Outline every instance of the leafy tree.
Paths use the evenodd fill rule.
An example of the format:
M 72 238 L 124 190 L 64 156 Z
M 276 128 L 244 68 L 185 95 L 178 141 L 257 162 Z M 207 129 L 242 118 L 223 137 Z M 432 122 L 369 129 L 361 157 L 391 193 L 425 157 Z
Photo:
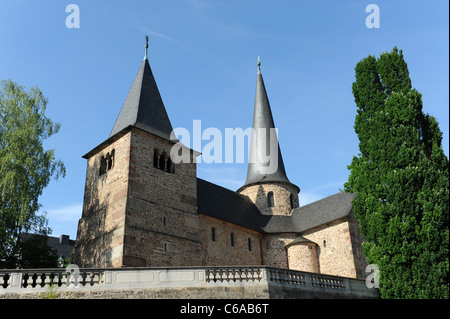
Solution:
M 60 125 L 51 121 L 45 114 L 47 100 L 41 91 L 36 87 L 27 92 L 20 86 L 10 80 L 0 82 L 0 222 L 0 268 L 12 268 L 21 267 L 21 257 L 23 242 L 20 237 L 27 233 L 34 233 L 47 235 L 50 231 L 45 215 L 37 215 L 40 206 L 38 199 L 52 177 L 65 176 L 65 165 L 60 161 L 55 159 L 53 150 L 44 150 L 43 141 L 59 131 Z
M 383 298 L 449 298 L 449 285 L 448 281 L 449 265 L 448 249 L 449 245 L 449 182 L 448 159 L 441 148 L 442 135 L 435 117 L 422 113 L 422 103 L 421 94 L 412 87 L 408 69 L 402 51 L 395 48 L 389 53 L 382 53 L 378 59 L 370 55 L 355 65 L 355 79 L 352 88 L 357 110 L 354 127 L 359 139 L 360 154 L 351 161 L 349 179 L 345 186 L 346 191 L 355 192 L 354 212 L 366 241 L 363 245 L 363 252 L 369 264 L 377 264 L 380 270 L 380 292 Z

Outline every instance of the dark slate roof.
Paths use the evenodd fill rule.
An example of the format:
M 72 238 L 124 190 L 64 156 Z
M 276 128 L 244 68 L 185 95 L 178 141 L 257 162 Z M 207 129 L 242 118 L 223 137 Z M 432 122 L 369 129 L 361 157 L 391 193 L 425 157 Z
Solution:
M 169 140 L 172 127 L 164 105 L 151 69 L 148 60 L 144 59 L 137 74 L 112 130 L 110 137 L 116 134 L 131 125 L 138 128 L 163 138 Z
M 198 213 L 263 233 L 295 233 L 300 234 L 305 231 L 330 222 L 352 215 L 352 201 L 355 195 L 344 192 L 341 192 L 310 204 L 294 209 L 291 216 L 278 216 L 263 215 L 254 203 L 243 196 L 235 192 L 201 179 L 197 177 L 197 203 Z M 298 241 L 303 240 L 299 236 Z
M 253 127 L 253 134 L 255 134 L 250 143 L 250 152 L 254 157 L 253 163 L 249 161 L 246 180 L 244 186 L 260 182 L 279 182 L 291 184 L 286 174 L 286 173 L 279 145 L 277 138 L 276 142 L 278 146 L 278 152 L 277 156 L 278 160 L 278 166 L 275 172 L 269 174 L 265 173 L 266 165 L 262 164 L 267 161 L 265 155 L 270 153 L 270 148 L 269 129 L 275 128 L 274 122 L 269 101 L 261 72 L 258 65 L 254 108 Z M 266 135 L 264 138 L 263 134 L 258 134 L 258 128 L 262 128 L 266 129 Z
M 353 216 L 352 202 L 355 197 L 355 193 L 347 193 L 343 191 L 325 198 L 301 207 L 294 209 L 291 216 L 273 216 L 269 223 L 264 227 L 264 231 L 271 233 L 284 232 L 297 232 L 301 233 L 305 231 L 333 221 L 349 216 Z
M 197 205 L 198 213 L 250 229 L 260 232 L 263 232 L 263 228 L 267 223 L 271 216 L 262 215 L 257 207 L 249 200 L 243 196 L 237 193 L 199 178 L 197 178 Z

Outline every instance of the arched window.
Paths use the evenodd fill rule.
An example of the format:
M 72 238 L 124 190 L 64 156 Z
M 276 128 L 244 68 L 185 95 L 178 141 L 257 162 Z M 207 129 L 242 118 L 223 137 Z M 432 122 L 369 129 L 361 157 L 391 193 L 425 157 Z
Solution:
M 170 156 L 167 161 L 167 171 L 170 173 L 174 173 L 174 165 L 170 158 Z
M 101 156 L 100 161 L 100 169 L 99 174 L 100 176 L 104 174 L 105 173 L 106 173 L 107 162 L 105 157 L 103 156 Z
M 212 241 L 216 241 L 216 235 L 215 228 L 212 228 L 211 231 L 211 235 Z
M 156 148 L 154 151 L 153 164 L 153 165 L 155 168 L 159 168 L 159 156 L 160 158 L 159 152 Z
M 99 174 L 100 176 L 104 174 L 108 171 L 112 169 L 114 166 L 114 158 L 115 150 L 113 149 L 105 155 L 102 155 L 100 159 L 100 169 Z
M 268 207 L 272 207 L 276 206 L 274 204 L 274 197 L 273 192 L 269 192 L 267 196 L 267 203 Z
M 170 157 L 165 151 L 161 151 L 157 149 L 154 149 L 153 161 L 153 165 L 154 167 L 169 173 L 175 173 L 175 166 L 173 162 L 171 161 Z
M 248 238 L 248 250 L 251 251 L 252 251 L 252 243 L 251 238 Z
M 160 169 L 165 171 L 166 169 L 166 156 L 167 156 L 165 152 L 160 156 L 159 161 L 159 167 Z
M 230 236 L 230 242 L 231 246 L 234 246 L 235 245 L 234 240 L 234 233 L 231 233 Z

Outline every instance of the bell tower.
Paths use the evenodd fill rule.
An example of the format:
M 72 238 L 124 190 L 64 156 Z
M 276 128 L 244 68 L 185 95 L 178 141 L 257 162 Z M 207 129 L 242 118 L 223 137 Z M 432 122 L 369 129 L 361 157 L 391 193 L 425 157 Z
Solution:
M 262 214 L 271 215 L 283 215 L 287 216 L 291 215 L 293 209 L 299 206 L 298 194 L 300 190 L 297 186 L 290 182 L 286 174 L 280 147 L 279 144 L 269 101 L 260 68 L 261 64 L 258 57 L 258 66 L 252 130 L 252 135 L 250 145 L 250 152 L 246 182 L 237 192 L 248 197 L 260 210 Z
M 72 261 L 81 267 L 166 266 L 178 266 L 199 265 L 201 258 L 201 244 L 199 230 L 199 218 L 196 210 L 197 202 L 197 190 L 196 163 L 192 160 L 188 163 L 174 163 L 170 157 L 170 150 L 177 141 L 171 140 L 172 127 L 160 94 L 148 60 L 148 39 L 146 36 L 145 56 L 119 114 L 108 139 L 82 157 L 88 160 L 82 217 L 79 221 L 76 245 Z M 187 149 L 191 156 L 195 156 L 194 151 Z

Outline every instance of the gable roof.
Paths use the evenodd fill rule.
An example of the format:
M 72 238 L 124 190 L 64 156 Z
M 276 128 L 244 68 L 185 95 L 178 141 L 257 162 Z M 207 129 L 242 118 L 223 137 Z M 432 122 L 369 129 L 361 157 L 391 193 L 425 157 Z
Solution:
M 305 231 L 341 218 L 352 215 L 352 201 L 356 195 L 351 193 L 342 192 L 332 195 L 310 204 L 294 209 L 291 216 L 271 215 L 263 215 L 254 203 L 243 196 L 237 193 L 199 178 L 197 178 L 197 203 L 198 213 L 263 233 L 301 233 Z
M 338 193 L 301 207 L 294 209 L 291 216 L 273 216 L 269 223 L 264 227 L 264 231 L 271 233 L 282 232 L 296 232 L 301 233 L 305 231 L 319 226 L 345 217 L 352 216 L 352 202 L 356 195 L 353 193 L 348 193 L 344 191 Z
M 209 182 L 199 178 L 197 178 L 197 205 L 198 213 L 253 230 L 260 232 L 263 232 L 263 228 L 269 220 L 271 216 L 262 215 L 256 205 L 255 205 L 243 196 L 235 192 Z

